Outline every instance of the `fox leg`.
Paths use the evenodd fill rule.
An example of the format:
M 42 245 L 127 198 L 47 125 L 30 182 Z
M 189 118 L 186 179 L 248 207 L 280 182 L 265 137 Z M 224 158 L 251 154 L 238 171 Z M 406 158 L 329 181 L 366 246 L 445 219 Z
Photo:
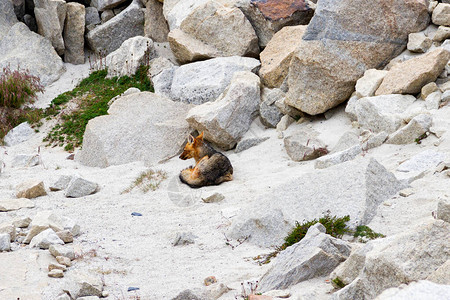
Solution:
M 198 162 L 194 168 L 189 168 L 181 171 L 180 176 L 180 180 L 184 183 L 185 183 L 191 187 L 197 188 L 205 185 L 204 179 L 202 175 L 200 170 L 203 165 L 207 163 L 208 158 L 209 157 L 205 156 Z

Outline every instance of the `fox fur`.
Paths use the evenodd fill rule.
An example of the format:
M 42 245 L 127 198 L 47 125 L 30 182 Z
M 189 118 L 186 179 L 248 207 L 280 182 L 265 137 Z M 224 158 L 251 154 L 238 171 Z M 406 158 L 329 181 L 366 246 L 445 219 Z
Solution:
M 193 136 L 189 136 L 188 141 L 184 148 L 183 152 L 179 158 L 183 160 L 194 158 L 196 163 L 196 164 L 193 168 L 192 166 L 181 171 L 179 177 L 182 182 L 193 188 L 199 188 L 203 186 L 217 185 L 223 182 L 232 180 L 233 168 L 228 158 L 224 155 L 216 150 L 205 141 L 203 139 L 203 132 L 195 138 Z

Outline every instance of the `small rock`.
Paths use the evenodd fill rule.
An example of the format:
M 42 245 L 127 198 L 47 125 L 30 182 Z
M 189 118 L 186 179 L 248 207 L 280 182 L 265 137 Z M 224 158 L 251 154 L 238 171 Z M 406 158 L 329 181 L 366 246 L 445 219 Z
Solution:
M 365 71 L 364 76 L 357 80 L 355 88 L 356 92 L 356 96 L 360 98 L 365 97 L 369 97 L 374 96 L 375 92 L 378 88 L 386 75 L 389 71 L 383 70 L 370 69 Z
M 11 249 L 10 239 L 10 235 L 6 233 L 2 233 L 1 235 L 0 233 L 0 252 L 5 251 L 10 251 Z
M 56 234 L 53 230 L 49 228 L 43 231 L 34 237 L 33 238 L 30 243 L 30 247 L 36 247 L 42 249 L 48 249 L 50 245 L 58 244 L 63 245 L 64 243 Z
M 69 230 L 72 234 L 74 236 L 78 236 L 81 232 L 80 226 L 73 220 L 67 217 L 62 217 L 62 225 L 64 230 Z
M 6 146 L 10 147 L 18 144 L 23 142 L 27 140 L 35 133 L 34 131 L 27 122 L 24 122 L 9 131 L 3 140 Z
M 69 243 L 73 242 L 73 235 L 71 231 L 69 230 L 64 230 L 56 233 L 57 236 L 65 243 Z
M 23 208 L 32 208 L 36 205 L 30 200 L 25 198 L 20 198 L 18 199 L 8 199 L 0 200 L 0 212 L 3 212 L 17 210 Z
M 430 94 L 439 90 L 439 89 L 435 82 L 431 82 L 422 87 L 421 92 L 421 97 L 422 99 L 426 99 Z
M 69 258 L 71 260 L 75 259 L 75 254 L 73 249 L 74 248 L 61 245 L 50 245 L 49 250 L 51 254 L 55 257 L 61 256 Z
M 94 276 L 90 274 L 82 272 L 78 272 L 70 275 L 74 276 L 68 281 L 63 289 L 64 291 L 69 293 L 72 298 L 77 299 L 80 297 L 90 296 L 94 296 L 101 297 L 103 290 L 103 284 L 101 278 L 98 276 Z
M 198 236 L 196 236 L 190 232 L 184 232 L 182 233 L 178 233 L 172 243 L 173 246 L 177 246 L 184 245 L 194 244 L 197 237 Z
M 442 95 L 442 97 L 441 101 L 444 102 L 450 101 L 450 90 L 446 90 Z
M 103 291 L 102 294 L 102 298 L 105 298 L 109 296 L 109 292 L 105 291 Z
M 73 178 L 73 176 L 68 176 L 62 175 L 64 176 L 60 176 L 60 177 L 54 184 L 50 186 L 50 190 L 53 191 L 58 191 L 66 189 L 69 184 Z
M 414 172 L 419 171 L 419 172 L 428 170 L 428 169 L 436 167 L 437 165 L 445 159 L 445 154 L 429 149 L 422 152 L 414 156 L 410 159 L 402 163 L 398 166 L 397 171 L 402 172 Z
M 25 218 L 18 218 L 12 221 L 14 222 L 12 222 L 13 226 L 14 226 L 18 228 L 24 228 L 28 227 L 31 222 L 31 218 L 27 217 L 23 217 Z
M 265 137 L 261 138 L 252 138 L 244 139 L 239 142 L 238 143 L 235 150 L 235 153 L 238 153 L 244 151 L 261 143 L 269 139 L 269 137 Z
M 55 269 L 65 271 L 67 270 L 66 266 L 60 264 L 51 263 L 48 267 L 48 271 L 51 271 Z
M 444 26 L 439 26 L 439 27 L 435 34 L 433 38 L 433 41 L 437 42 L 441 42 L 446 39 L 450 38 L 450 27 Z
M 376 134 L 374 134 L 368 131 L 370 133 L 369 135 L 362 144 L 362 149 L 367 150 L 380 146 L 387 140 L 388 136 L 388 134 L 387 133 L 383 131 Z
M 441 172 L 445 170 L 450 169 L 450 163 L 442 162 L 440 163 L 439 163 L 435 170 L 435 172 Z
M 170 300 L 188 300 L 186 299 L 193 300 L 201 300 L 201 298 L 192 291 L 188 289 L 185 290 L 181 292 L 175 297 Z
M 300 131 L 293 135 L 289 136 L 284 139 L 284 144 L 286 151 L 290 158 L 294 161 L 302 161 L 315 159 L 328 153 L 328 151 L 325 144 L 320 140 L 307 133 L 306 131 Z
M 68 294 L 64 293 L 60 295 L 55 299 L 58 300 L 72 300 Z
M 142 214 L 137 212 L 132 212 L 131 215 L 134 216 L 142 216 Z
M 54 229 L 52 230 L 56 232 L 64 230 L 63 219 L 52 211 L 42 211 L 37 213 L 30 224 L 30 229 L 23 243 L 29 244 L 32 238 L 41 232 L 49 228 Z
M 217 192 L 205 198 L 202 198 L 203 202 L 208 203 L 217 203 L 223 201 L 225 198 L 225 196 L 220 193 Z
M 361 147 L 360 145 L 356 145 L 352 147 L 342 151 L 331 154 L 318 158 L 315 162 L 315 168 L 318 169 L 322 169 L 351 160 L 352 160 L 358 156 L 362 151 Z
M 392 134 L 386 142 L 388 144 L 407 144 L 415 142 L 421 136 L 425 133 L 428 132 L 432 124 L 432 116 L 424 114 L 420 114 L 412 119 L 407 125 L 401 128 Z
M 12 167 L 18 168 L 25 167 L 32 167 L 38 165 L 39 165 L 39 156 L 37 155 L 20 154 L 15 156 L 12 162 Z
M 4 234 L 5 233 L 9 235 L 10 237 L 10 241 L 12 242 L 15 240 L 16 236 L 16 231 L 15 227 L 11 224 L 7 223 L 4 223 L 0 225 L 0 234 Z
M 405 189 L 401 191 L 400 191 L 399 195 L 403 197 L 407 197 L 413 195 L 414 193 L 414 189 L 410 188 L 406 188 L 408 189 Z
M 52 269 L 54 270 L 51 270 L 48 274 L 49 277 L 56 278 L 60 278 L 64 277 L 64 274 L 62 270 L 56 269 Z
M 281 121 L 277 124 L 276 129 L 279 132 L 285 131 L 289 126 L 290 125 L 295 122 L 295 119 L 288 115 L 284 115 L 280 120 Z
M 450 4 L 444 3 L 439 3 L 433 11 L 432 16 L 432 22 L 437 25 L 441 25 L 448 26 L 450 25 Z
M 447 200 L 440 200 L 438 203 L 437 210 L 436 214 L 437 218 L 449 223 L 450 223 L 450 202 L 447 198 Z
M 439 90 L 428 95 L 425 100 L 425 105 L 428 110 L 436 109 L 440 109 L 439 108 L 441 101 L 442 94 Z
M 331 152 L 332 153 L 334 153 L 345 150 L 356 145 L 359 145 L 359 138 L 357 134 L 351 131 L 347 131 L 349 132 L 344 133 L 333 148 Z
M 127 291 L 130 292 L 131 291 L 135 291 L 141 289 L 138 287 L 128 287 Z
M 210 276 L 206 278 L 205 277 L 204 282 L 205 286 L 207 286 L 211 285 L 218 282 L 217 281 L 217 280 L 215 276 Z
M 47 195 L 43 182 L 38 180 L 33 180 L 25 182 L 24 182 L 16 187 L 16 197 L 19 198 L 26 198 L 30 199 L 35 198 L 41 196 Z
M 98 188 L 98 184 L 89 181 L 79 177 L 77 178 L 73 178 L 66 189 L 65 196 L 69 198 L 77 198 L 87 196 L 96 192 Z
M 425 52 L 429 49 L 432 44 L 432 40 L 427 37 L 423 32 L 420 32 L 416 33 L 410 33 L 408 39 L 407 49 L 412 52 L 424 53 Z
M 60 256 L 56 256 L 56 262 L 57 260 L 58 264 L 63 265 L 67 267 L 70 267 L 72 265 L 71 261 L 68 257 Z

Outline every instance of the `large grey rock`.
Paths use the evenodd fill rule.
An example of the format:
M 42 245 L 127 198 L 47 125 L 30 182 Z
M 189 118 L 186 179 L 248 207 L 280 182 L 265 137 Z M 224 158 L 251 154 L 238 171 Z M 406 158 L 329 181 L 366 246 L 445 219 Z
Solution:
M 421 280 L 420 281 L 411 283 L 405 287 L 403 286 L 399 288 L 391 288 L 386 290 L 381 294 L 374 300 L 418 300 L 422 299 L 433 300 L 440 300 L 444 299 L 450 295 L 450 285 L 437 284 L 429 281 Z
M 41 211 L 36 214 L 29 226 L 29 230 L 27 235 L 24 241 L 27 245 L 35 236 L 41 232 L 50 228 L 56 232 L 64 230 L 63 220 L 60 216 L 55 213 L 51 211 Z
M 134 161 L 143 161 L 150 165 L 176 154 L 182 147 L 189 132 L 189 126 L 185 120 L 185 116 L 190 106 L 182 103 L 177 103 L 149 92 L 141 92 L 119 98 L 113 103 L 108 111 L 109 115 L 98 117 L 89 121 L 83 139 L 83 149 L 76 157 L 83 165 L 102 167 L 127 163 Z M 164 141 L 164 143 L 155 143 L 155 141 Z
M 0 42 L 0 53 L 3 53 L 0 57 L 0 69 L 9 65 L 12 69 L 16 69 L 20 66 L 21 69 L 28 69 L 31 75 L 39 77 L 42 84 L 45 86 L 57 80 L 65 71 L 65 67 L 61 59 L 55 51 L 49 40 L 35 33 L 31 32 L 25 24 L 19 22 L 13 26 Z
M 63 55 L 65 49 L 63 37 L 62 35 L 64 27 L 64 23 L 66 15 L 66 2 L 63 0 L 35 0 L 35 6 L 34 11 L 38 28 L 38 33 L 43 36 L 49 39 L 56 51 L 59 55 Z
M 30 199 L 38 197 L 47 195 L 44 185 L 43 181 L 37 180 L 28 180 L 16 186 L 16 197 L 19 198 L 26 198 Z
M 326 230 L 322 224 L 318 223 L 310 228 L 304 238 L 299 242 L 283 250 L 272 262 L 272 266 L 262 277 L 259 282 L 259 290 L 263 292 L 265 291 L 288 288 L 300 282 L 313 278 L 327 275 L 350 255 L 351 248 L 348 243 L 325 234 Z
M 407 144 L 415 142 L 420 136 L 429 131 L 432 124 L 432 116 L 424 114 L 420 114 L 412 119 L 407 125 L 398 130 L 392 134 L 386 142 L 388 144 Z
M 356 82 L 367 69 L 383 67 L 388 62 L 402 51 L 406 44 L 408 33 L 417 32 L 426 28 L 430 19 L 425 1 L 410 0 L 397 2 L 380 0 L 369 1 L 361 0 L 322 0 L 317 3 L 317 8 L 300 45 L 297 52 L 292 58 L 289 70 L 288 79 L 289 90 L 287 94 L 287 103 L 306 113 L 314 115 L 324 112 L 348 99 L 353 92 Z
M 13 146 L 23 142 L 29 139 L 35 132 L 30 126 L 28 122 L 23 122 L 9 131 L 4 138 L 4 142 L 6 146 Z
M 435 9 L 433 10 L 432 17 L 432 22 L 437 25 L 441 25 L 450 26 L 450 4 L 446 3 L 439 3 Z
M 215 58 L 204 61 L 187 64 L 180 67 L 175 70 L 171 87 L 171 98 L 176 101 L 195 104 L 201 104 L 209 101 L 213 101 L 227 88 L 230 83 L 234 73 L 240 71 L 256 71 L 260 64 L 258 60 L 253 58 L 239 57 L 231 57 Z
M 0 252 L 5 251 L 10 251 L 11 249 L 10 235 L 6 233 L 2 233 L 1 235 L 0 233 Z
M 178 33 L 174 35 L 169 32 L 169 41 L 172 51 L 179 62 L 184 63 L 190 62 L 194 60 L 228 56 L 258 56 L 259 52 L 258 40 L 255 32 L 252 26 L 241 10 L 235 7 L 225 6 L 216 1 L 210 1 L 194 9 L 183 21 L 180 26 Z M 192 50 L 197 52 L 197 48 L 205 48 L 209 51 L 203 51 L 203 55 L 193 55 Z
M 149 61 L 155 57 L 156 53 L 153 41 L 147 37 L 137 36 L 124 41 L 121 46 L 106 57 L 106 64 L 108 68 L 107 78 L 115 77 L 130 76 L 134 75 L 141 65 L 148 65 Z
M 450 57 L 450 52 L 441 47 L 435 50 L 420 56 L 395 65 L 389 70 L 380 86 L 374 95 L 401 94 L 416 94 L 421 92 L 422 87 L 430 82 L 435 81 L 444 69 Z
M 30 247 L 36 247 L 42 249 L 47 249 L 51 246 L 49 245 L 58 244 L 63 245 L 64 241 L 60 239 L 52 229 L 49 228 L 41 232 L 34 237 L 33 238 L 30 243 Z
M 217 100 L 213 102 L 208 102 L 195 107 L 190 110 L 186 117 L 187 122 L 195 129 L 199 132 L 203 131 L 206 139 L 226 150 L 232 149 L 248 130 L 258 110 L 260 101 L 260 80 L 258 76 L 248 71 L 244 72 L 236 72 L 233 77 L 229 86 Z
M 163 4 L 156 0 L 149 0 L 146 5 L 145 16 L 145 23 L 144 28 L 145 36 L 151 38 L 155 42 L 167 42 L 167 36 L 169 32 L 168 25 L 164 17 L 163 12 Z
M 283 28 L 275 34 L 260 55 L 261 67 L 259 74 L 264 85 L 268 87 L 280 87 L 287 76 L 291 59 L 301 42 L 301 38 L 306 30 L 307 26 L 301 25 L 297 26 L 288 26 Z
M 77 177 L 72 179 L 68 185 L 66 190 L 65 192 L 65 196 L 69 198 L 77 198 L 87 196 L 94 193 L 98 190 L 98 184 L 84 179 L 79 177 Z
M 210 1 L 211 0 L 167 0 L 163 2 L 163 13 L 168 23 L 170 31 L 174 29 L 179 28 L 183 20 L 194 10 L 198 7 Z
M 404 172 L 420 172 L 428 170 L 434 168 L 441 162 L 445 160 L 445 153 L 437 152 L 431 149 L 429 149 L 419 153 L 419 154 L 415 155 L 398 166 L 397 171 Z
M 11 1 L 9 0 L 0 0 L 0 41 L 7 34 L 9 30 L 14 24 L 18 22 L 18 21 L 15 14 L 13 5 Z
M 321 170 L 316 170 L 310 173 L 294 176 L 278 187 L 258 198 L 257 204 L 243 211 L 236 219 L 230 231 L 230 237 L 239 238 L 250 236 L 248 240 L 252 243 L 265 247 L 281 244 L 288 231 L 281 228 L 276 233 L 262 225 L 258 220 L 263 216 L 267 216 L 278 210 L 282 211 L 282 217 L 277 220 L 281 227 L 285 221 L 293 225 L 292 220 L 308 220 L 320 217 L 324 211 L 330 210 L 331 215 L 342 216 L 349 215 L 354 225 L 365 225 L 373 219 L 379 204 L 386 200 L 404 187 L 396 178 L 374 159 L 360 158 L 355 160 L 347 162 Z M 311 199 L 314 199 L 314 205 L 311 205 Z
M 374 96 L 375 92 L 378 88 L 381 83 L 388 72 L 389 71 L 383 70 L 369 69 L 364 72 L 364 76 L 357 80 L 355 88 L 357 96 L 361 98 L 366 97 Z
M 250 21 L 254 27 L 259 40 L 259 44 L 262 48 L 266 47 L 273 38 L 273 36 L 283 28 L 298 25 L 305 25 L 309 23 L 314 13 L 313 9 L 309 6 L 309 1 L 303 0 L 290 1 L 268 0 L 247 0 L 245 1 L 234 1 L 236 6 L 239 7 Z
M 77 64 L 83 64 L 85 60 L 84 51 L 84 43 L 85 21 L 85 14 L 86 14 L 84 5 L 75 2 L 71 2 L 66 5 L 67 12 L 65 20 L 64 31 L 64 44 L 65 46 L 64 61 L 68 63 Z
M 4 199 L 0 200 L 0 212 L 4 212 L 9 211 L 18 210 L 22 208 L 32 208 L 36 205 L 30 200 L 25 198 L 19 198 L 17 199 Z
M 379 132 L 384 131 L 388 133 L 391 133 L 395 131 L 401 126 L 402 120 L 402 113 L 417 99 L 413 96 L 409 95 L 385 95 L 381 96 L 367 97 L 357 100 L 354 104 L 354 109 L 358 122 L 362 127 L 373 131 L 374 132 Z
M 328 153 L 328 151 L 324 142 L 317 138 L 318 133 L 313 133 L 308 130 L 301 130 L 289 135 L 284 138 L 284 144 L 286 151 L 290 158 L 294 161 L 302 161 L 315 159 Z
M 90 48 L 96 52 L 106 55 L 119 48 L 123 42 L 132 37 L 137 36 L 144 36 L 144 13 L 142 4 L 140 0 L 133 0 L 133 2 L 124 10 L 112 19 L 90 31 L 85 37 Z
M 450 244 L 447 242 L 450 237 L 450 224 L 440 220 L 434 220 L 411 230 L 383 239 L 368 242 L 365 247 L 371 248 L 364 256 L 364 263 L 359 265 L 359 276 L 348 285 L 333 295 L 333 299 L 373 299 L 387 289 L 393 287 L 414 281 L 426 279 L 432 272 L 446 262 L 450 254 Z M 347 264 L 346 260 L 344 268 L 354 268 L 355 264 Z

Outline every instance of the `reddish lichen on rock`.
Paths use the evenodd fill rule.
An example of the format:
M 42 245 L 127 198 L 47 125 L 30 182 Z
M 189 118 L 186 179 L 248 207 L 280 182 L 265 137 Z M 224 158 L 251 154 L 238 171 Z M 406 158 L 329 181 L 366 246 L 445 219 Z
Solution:
M 252 0 L 251 3 L 256 6 L 267 19 L 273 20 L 277 20 L 285 18 L 292 16 L 295 12 L 302 11 L 300 12 L 306 11 L 310 9 L 307 4 L 305 0 Z

